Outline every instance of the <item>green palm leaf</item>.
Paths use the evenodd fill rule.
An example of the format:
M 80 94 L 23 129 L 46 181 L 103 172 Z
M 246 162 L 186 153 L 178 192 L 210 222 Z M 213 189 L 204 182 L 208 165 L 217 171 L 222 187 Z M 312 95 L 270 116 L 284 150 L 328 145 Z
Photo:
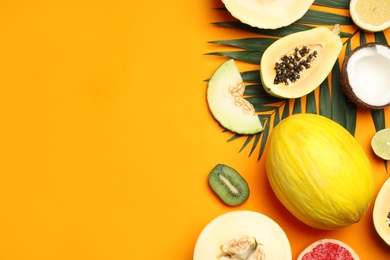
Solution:
M 244 82 L 260 82 L 260 75 L 259 70 L 253 70 L 251 71 L 242 72 L 241 74 L 242 79 L 243 77 Z
M 249 26 L 240 22 L 234 21 L 232 22 L 215 22 L 214 24 L 219 26 L 228 27 L 257 34 L 265 36 L 269 36 L 282 37 L 296 32 L 311 29 L 315 27 L 313 26 L 306 25 L 300 24 L 295 24 L 295 23 L 283 28 L 273 30 L 261 29 Z
M 296 22 L 323 25 L 332 25 L 336 24 L 345 25 L 352 25 L 354 24 L 351 18 L 347 16 L 344 16 L 327 12 L 316 10 L 308 10 L 306 14 Z
M 316 5 L 324 6 L 329 7 L 344 9 L 349 9 L 350 0 L 315 0 L 314 3 Z
M 310 93 L 309 93 L 306 98 L 306 113 L 318 114 L 317 113 L 317 106 L 316 99 L 314 91 Z
M 273 38 L 244 38 L 244 39 L 224 40 L 212 41 L 208 43 L 227 45 L 237 47 L 249 50 L 258 51 L 264 52 L 266 48 L 268 48 L 270 44 L 271 44 L 277 40 Z
M 329 83 L 328 79 L 327 79 L 323 81 L 320 86 L 320 99 L 319 103 L 320 107 L 320 114 L 328 118 L 331 118 L 332 113 L 331 106 L 331 99 Z
M 351 134 L 355 134 L 357 115 L 357 106 L 353 103 L 348 101 L 342 90 L 340 81 L 342 64 L 337 61 L 331 71 L 330 77 L 324 80 L 318 88 L 318 102 L 316 98 L 316 90 L 304 97 L 290 100 L 278 98 L 270 95 L 262 87 L 259 69 L 240 72 L 244 82 L 252 84 L 246 86 L 244 94 L 245 99 L 252 103 L 264 127 L 263 132 L 253 135 L 245 135 L 233 134 L 228 141 L 246 138 L 239 152 L 250 146 L 249 157 L 259 147 L 258 160 L 262 157 L 271 129 L 277 125 L 280 121 L 295 113 L 302 113 L 302 100 L 306 101 L 305 112 L 323 115 L 335 121 L 347 129 Z M 231 58 L 259 66 L 262 55 L 269 46 L 280 37 L 321 26 L 327 26 L 335 24 L 353 26 L 353 22 L 350 17 L 337 14 L 333 12 L 319 11 L 311 8 L 303 17 L 296 22 L 286 27 L 273 30 L 255 28 L 237 21 L 214 22 L 213 25 L 224 27 L 235 30 L 253 33 L 258 36 L 239 39 L 219 40 L 212 41 L 208 43 L 237 48 L 239 50 L 211 52 L 206 54 Z M 360 36 L 359 41 L 360 45 L 367 41 L 366 34 L 355 26 L 356 31 L 352 34 L 342 31 L 339 36 L 345 40 L 345 51 L 344 55 L 348 55 L 351 51 L 352 38 Z M 315 0 L 314 5 L 347 10 L 349 6 L 349 0 Z M 371 112 L 376 131 L 385 128 L 385 110 L 372 110 Z M 387 43 L 387 39 L 382 31 L 374 34 L 376 42 Z M 227 11 L 224 7 L 218 11 Z M 290 112 L 290 104 L 294 105 Z
M 386 44 L 388 44 L 387 40 L 383 32 L 383 31 L 379 32 L 374 33 L 375 41 L 378 42 Z
M 254 64 L 259 64 L 262 54 L 262 52 L 245 50 L 247 51 L 234 51 L 216 52 L 212 52 L 207 54 L 210 55 L 222 56 L 235 59 Z

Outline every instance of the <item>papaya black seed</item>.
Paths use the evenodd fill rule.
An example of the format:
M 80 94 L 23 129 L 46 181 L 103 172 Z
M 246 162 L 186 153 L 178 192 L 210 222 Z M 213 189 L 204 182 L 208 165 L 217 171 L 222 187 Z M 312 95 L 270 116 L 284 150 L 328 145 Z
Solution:
M 309 48 L 305 44 L 302 48 L 295 47 L 293 52 L 289 54 L 285 54 L 281 56 L 280 60 L 275 62 L 274 68 L 276 73 L 274 80 L 274 84 L 278 84 L 283 83 L 286 85 L 288 85 L 295 82 L 302 77 L 300 77 L 300 72 L 311 67 L 310 63 L 317 57 L 317 50 L 311 53 Z M 302 60 L 302 57 L 306 58 Z

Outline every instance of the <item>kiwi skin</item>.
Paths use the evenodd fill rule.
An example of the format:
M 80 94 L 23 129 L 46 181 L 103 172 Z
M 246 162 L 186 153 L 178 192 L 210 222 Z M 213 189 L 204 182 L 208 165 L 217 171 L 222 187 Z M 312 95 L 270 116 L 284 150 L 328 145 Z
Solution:
M 208 180 L 210 186 L 214 193 L 226 204 L 230 206 L 237 206 L 245 202 L 248 198 L 250 194 L 250 190 L 248 185 L 245 179 L 234 169 L 224 164 L 217 164 L 212 170 L 209 175 Z
M 350 52 L 345 58 L 343 62 L 341 73 L 341 86 L 344 93 L 350 101 L 354 103 L 359 107 L 360 107 L 368 109 L 376 110 L 385 108 L 390 105 L 390 104 L 387 104 L 380 106 L 371 105 L 364 102 L 355 95 L 350 84 L 348 76 L 347 67 L 350 57 L 358 50 L 362 48 L 368 47 L 372 47 L 376 45 L 382 45 L 388 47 L 390 47 L 387 45 L 382 43 L 376 42 L 372 42 L 361 45 Z

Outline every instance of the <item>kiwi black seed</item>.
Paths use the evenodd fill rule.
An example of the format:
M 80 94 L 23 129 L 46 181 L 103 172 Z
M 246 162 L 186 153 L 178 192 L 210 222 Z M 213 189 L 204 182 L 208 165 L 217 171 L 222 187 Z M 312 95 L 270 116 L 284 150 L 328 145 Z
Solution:
M 250 192 L 249 187 L 245 179 L 234 169 L 226 165 L 222 164 L 217 164 L 212 170 L 209 175 L 208 181 L 212 189 L 221 200 L 226 204 L 230 206 L 235 206 L 239 205 L 243 203 L 248 199 Z

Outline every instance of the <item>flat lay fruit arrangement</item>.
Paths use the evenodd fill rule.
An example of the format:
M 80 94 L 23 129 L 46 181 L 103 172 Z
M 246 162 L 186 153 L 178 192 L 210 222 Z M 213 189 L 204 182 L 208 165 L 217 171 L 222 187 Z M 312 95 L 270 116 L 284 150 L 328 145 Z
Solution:
M 231 17 L 230 21 L 215 22 L 217 26 L 256 35 L 252 37 L 209 41 L 227 49 L 206 54 L 225 58 L 207 81 L 207 102 L 210 112 L 223 131 L 232 133 L 229 142 L 244 140 L 240 153 L 249 147 L 249 156 L 254 156 L 257 149 L 257 160 L 265 160 L 265 167 L 259 172 L 265 172 L 272 193 L 292 216 L 319 234 L 318 240 L 303 248 L 297 259 L 360 259 L 359 248 L 353 248 L 344 241 L 332 238 L 332 233 L 321 232 L 342 231 L 349 226 L 358 225 L 363 216 L 372 215 L 372 230 L 382 243 L 390 245 L 390 180 L 378 184 L 367 152 L 355 137 L 359 111 L 364 111 L 370 114 L 376 133 L 367 144 L 376 158 L 383 161 L 384 172 L 388 172 L 387 162 L 390 158 L 390 132 L 386 125 L 385 115 L 390 104 L 390 54 L 388 32 L 390 25 L 390 2 L 377 0 L 259 1 L 222 0 L 223 6 L 215 11 L 229 13 Z M 202 230 L 194 247 L 193 260 L 259 259 L 293 259 L 288 238 L 278 223 L 277 217 L 272 219 L 261 212 L 233 208 L 245 204 L 251 194 L 250 189 L 256 189 L 256 183 L 248 183 L 243 175 L 228 165 L 219 163 L 209 174 L 209 187 L 227 208 L 228 213 L 216 217 Z M 240 70 L 243 64 L 250 65 L 250 70 Z

